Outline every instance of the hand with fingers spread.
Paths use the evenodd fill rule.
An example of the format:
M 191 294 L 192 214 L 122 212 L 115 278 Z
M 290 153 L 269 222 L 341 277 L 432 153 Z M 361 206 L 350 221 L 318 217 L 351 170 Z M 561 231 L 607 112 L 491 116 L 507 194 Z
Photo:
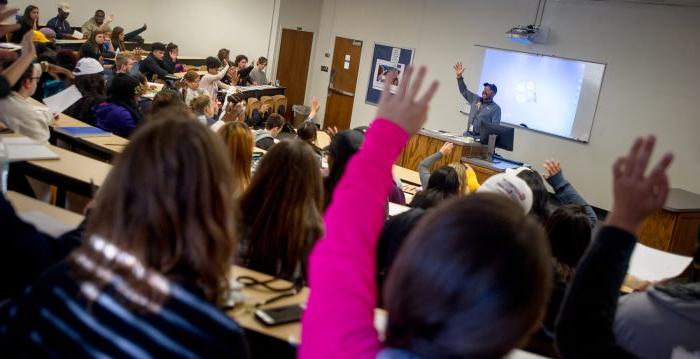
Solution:
M 464 73 L 465 69 L 462 63 L 460 62 L 458 62 L 454 67 L 455 73 L 457 78 L 462 78 Z
M 332 138 L 339 132 L 336 126 L 332 126 L 325 129 L 325 132 Z
M 606 221 L 607 225 L 614 226 L 626 230 L 631 233 L 636 233 L 646 217 L 660 209 L 665 203 L 669 190 L 669 180 L 666 172 L 673 160 L 673 155 L 669 153 L 665 154 L 652 170 L 646 174 L 649 163 L 655 144 L 655 137 L 651 136 L 645 138 L 638 138 L 635 142 L 627 156 L 619 158 L 613 166 L 614 184 L 614 199 L 613 208 Z
M 447 156 L 452 153 L 453 147 L 454 149 L 454 144 L 450 142 L 447 142 L 443 144 L 439 151 L 443 156 Z
M 421 89 L 427 69 L 423 65 L 414 79 L 414 68 L 410 65 L 406 71 L 396 93 L 392 95 L 390 92 L 390 86 L 396 77 L 396 73 L 390 73 L 385 81 L 384 88 L 381 99 L 378 106 L 377 117 L 389 120 L 401 127 L 409 134 L 414 134 L 420 129 L 426 120 L 427 116 L 428 106 L 438 87 L 438 83 L 434 81 L 423 95 L 419 98 L 418 93 Z
M 554 160 L 555 159 L 549 159 L 551 160 L 546 160 L 543 165 L 545 172 L 543 178 L 547 179 L 561 172 L 561 166 L 559 162 Z

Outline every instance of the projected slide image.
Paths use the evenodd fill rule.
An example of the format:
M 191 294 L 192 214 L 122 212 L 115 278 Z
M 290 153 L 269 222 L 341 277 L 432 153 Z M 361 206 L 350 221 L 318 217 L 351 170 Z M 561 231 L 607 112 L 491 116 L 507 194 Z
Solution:
M 503 50 L 487 49 L 485 51 L 480 83 L 496 83 L 499 91 L 493 100 L 500 105 L 502 113 L 501 122 L 517 125 L 524 124 L 533 129 L 567 137 L 571 136 L 575 122 L 586 70 L 586 63 L 558 58 Z

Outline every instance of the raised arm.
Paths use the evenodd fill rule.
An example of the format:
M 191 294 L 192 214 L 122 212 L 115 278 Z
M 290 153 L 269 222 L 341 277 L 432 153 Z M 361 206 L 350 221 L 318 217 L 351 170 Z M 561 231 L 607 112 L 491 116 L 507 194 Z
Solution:
M 468 90 L 463 78 L 463 74 L 465 70 L 464 65 L 460 62 L 454 66 L 455 73 L 457 78 L 458 87 L 461 94 L 466 99 L 468 103 L 472 104 L 474 102 L 478 99 L 478 95 Z
M 303 337 L 300 352 L 300 358 L 374 358 L 381 349 L 381 344 L 373 324 L 374 309 L 376 304 L 376 244 L 385 219 L 386 199 L 392 186 L 392 166 L 411 134 L 420 129 L 425 120 L 428 104 L 437 89 L 437 82 L 418 100 L 417 95 L 425 75 L 425 68 L 421 69 L 416 80 L 412 83 L 413 68 L 409 67 L 397 93 L 391 96 L 387 85 L 378 108 L 377 117 L 368 132 L 365 142 L 360 150 L 351 160 L 333 195 L 333 200 L 325 215 L 326 234 L 324 239 L 317 243 L 310 258 L 310 277 L 311 293 L 306 311 L 303 318 Z
M 655 141 L 653 137 L 637 139 L 628 156 L 619 159 L 614 166 L 614 204 L 603 228 L 578 266 L 576 274 L 565 298 L 556 328 L 557 345 L 563 358 L 620 358 L 635 357 L 615 344 L 613 325 L 621 286 L 624 280 L 632 252 L 636 243 L 635 236 L 645 218 L 661 208 L 667 197 L 669 186 L 666 170 L 672 161 L 673 156 L 667 153 L 649 174 L 645 175 Z
M 22 40 L 22 55 L 3 71 L 2 75 L 7 81 L 11 87 L 14 86 L 21 76 L 33 62 L 36 57 L 36 49 L 33 43 L 33 33 L 30 31 L 25 34 Z
M 552 187 L 555 191 L 555 195 L 562 204 L 574 204 L 581 205 L 584 209 L 590 221 L 591 227 L 595 227 L 597 223 L 597 215 L 593 209 L 568 181 L 563 175 L 559 162 L 552 160 L 546 160 L 543 166 L 546 172 L 544 176 L 546 180 Z
M 449 142 L 445 142 L 439 151 L 434 154 L 427 157 L 419 163 L 417 169 L 419 173 L 420 180 L 423 190 L 427 189 L 428 184 L 431 173 L 431 169 L 434 164 L 445 156 L 449 155 L 453 149 L 454 145 Z

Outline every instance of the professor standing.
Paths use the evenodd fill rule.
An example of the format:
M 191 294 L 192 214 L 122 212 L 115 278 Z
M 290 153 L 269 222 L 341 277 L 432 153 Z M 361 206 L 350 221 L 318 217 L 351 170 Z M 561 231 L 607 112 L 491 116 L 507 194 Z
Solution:
M 467 129 L 464 133 L 465 136 L 470 135 L 479 135 L 482 121 L 494 124 L 499 124 L 501 119 L 501 111 L 500 106 L 493 101 L 493 97 L 497 94 L 497 87 L 495 84 L 483 83 L 484 89 L 481 97 L 468 90 L 463 78 L 464 68 L 461 62 L 455 65 L 454 68 L 457 78 L 458 86 L 460 92 L 470 105 L 471 107 L 469 116 Z

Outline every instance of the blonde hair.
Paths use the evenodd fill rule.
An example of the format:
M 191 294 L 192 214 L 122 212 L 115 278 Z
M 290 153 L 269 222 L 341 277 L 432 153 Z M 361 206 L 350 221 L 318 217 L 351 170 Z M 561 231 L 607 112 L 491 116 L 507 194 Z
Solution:
M 251 175 L 252 159 L 254 140 L 253 135 L 248 126 L 242 122 L 229 122 L 219 129 L 218 134 L 223 140 L 228 150 L 230 161 L 234 170 L 233 175 L 236 179 L 238 194 L 242 194 L 251 181 Z
M 467 167 L 463 164 L 459 162 L 454 162 L 447 165 L 452 168 L 456 171 L 458 177 L 459 183 L 459 194 L 467 194 L 469 193 L 467 177 Z

